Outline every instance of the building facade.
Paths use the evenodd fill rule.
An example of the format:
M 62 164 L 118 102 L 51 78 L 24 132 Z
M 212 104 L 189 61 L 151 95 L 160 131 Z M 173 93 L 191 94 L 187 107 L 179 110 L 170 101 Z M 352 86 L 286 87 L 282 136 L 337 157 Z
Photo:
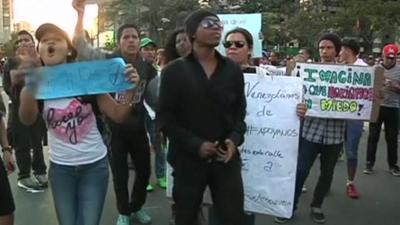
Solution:
M 13 9 L 13 0 L 0 0 L 0 43 L 4 43 L 8 41 L 10 38 L 10 36 L 14 29 L 13 28 L 13 20 L 14 16 Z

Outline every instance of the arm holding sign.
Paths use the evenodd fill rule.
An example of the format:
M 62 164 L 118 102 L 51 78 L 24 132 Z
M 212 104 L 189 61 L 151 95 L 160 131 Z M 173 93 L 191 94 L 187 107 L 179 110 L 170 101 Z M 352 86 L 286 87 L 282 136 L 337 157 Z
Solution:
M 35 98 L 35 87 L 37 84 L 34 79 L 30 79 L 31 83 L 27 84 L 22 88 L 20 96 L 20 105 L 18 113 L 21 121 L 24 125 L 32 125 L 36 120 L 38 115 L 39 109 L 38 102 Z M 22 46 L 20 51 L 27 54 L 20 54 L 21 63 L 17 71 L 15 71 L 14 79 L 24 79 L 28 72 L 32 69 L 39 66 L 40 59 L 38 54 L 32 52 L 32 46 L 28 45 L 29 46 Z M 22 80 L 17 82 L 23 82 Z
M 305 116 L 307 111 L 307 107 L 305 103 L 301 103 L 297 104 L 296 110 L 297 116 L 301 118 L 302 120 Z
M 112 98 L 110 94 L 103 94 L 97 96 L 97 100 L 100 110 L 108 117 L 113 121 L 117 123 L 123 123 L 129 115 L 132 108 L 132 104 L 122 104 L 118 103 Z M 136 88 L 139 85 L 140 78 L 136 70 L 132 66 L 131 64 L 128 64 L 125 73 L 127 75 L 127 79 L 131 82 L 135 84 Z M 135 95 L 135 89 L 132 89 L 127 92 L 126 98 L 132 100 Z M 128 101 L 131 102 L 133 101 Z
M 31 91 L 25 86 L 22 90 L 20 96 L 20 103 L 19 112 L 19 117 L 21 121 L 24 125 L 31 125 L 36 121 L 39 111 L 38 102 L 35 98 L 33 92 Z
M 106 57 L 106 53 L 98 49 L 96 49 L 89 45 L 86 40 L 84 32 L 84 26 L 83 24 L 85 8 L 85 0 L 73 0 L 72 4 L 73 8 L 77 11 L 77 21 L 75 29 L 75 33 L 73 39 L 73 44 L 78 53 L 77 59 L 82 61 L 84 60 L 105 59 Z

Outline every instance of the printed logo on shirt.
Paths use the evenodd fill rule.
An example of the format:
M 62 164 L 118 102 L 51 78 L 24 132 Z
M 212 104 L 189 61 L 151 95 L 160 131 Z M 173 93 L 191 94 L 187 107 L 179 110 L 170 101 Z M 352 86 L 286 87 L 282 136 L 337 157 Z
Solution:
M 126 94 L 128 93 L 125 91 L 120 92 L 115 94 L 115 99 L 118 103 L 125 104 L 127 103 Z
M 55 108 L 49 108 L 45 118 L 48 125 L 48 129 L 52 131 L 56 137 L 65 142 L 72 144 L 76 144 L 87 136 L 92 128 L 96 123 L 92 108 L 90 104 L 84 104 L 77 99 L 73 99 L 66 108 L 61 109 Z
M 126 98 L 127 91 L 123 91 L 115 94 L 115 99 L 118 103 L 125 104 L 131 103 L 135 104 L 140 102 L 143 94 L 145 90 L 147 81 L 141 81 L 136 89 L 135 94 L 133 98 L 132 102 L 128 102 L 128 101 Z

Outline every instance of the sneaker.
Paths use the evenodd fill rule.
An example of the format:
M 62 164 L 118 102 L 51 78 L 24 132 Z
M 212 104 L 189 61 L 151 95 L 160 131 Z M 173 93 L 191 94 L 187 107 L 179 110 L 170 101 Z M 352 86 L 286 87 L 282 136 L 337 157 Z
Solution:
M 130 216 L 122 215 L 120 214 L 117 221 L 117 225 L 130 225 L 132 224 Z
M 167 181 L 166 177 L 161 177 L 163 178 L 159 178 L 158 181 L 158 186 L 163 189 L 166 189 L 167 187 Z
M 149 184 L 148 185 L 146 188 L 147 192 L 151 192 L 155 190 L 154 189 L 153 185 Z
M 133 214 L 133 216 L 139 223 L 143 224 L 147 224 L 151 223 L 152 220 L 150 216 L 142 209 L 138 211 Z
M 302 193 L 304 193 L 308 191 L 308 190 L 306 186 L 307 185 L 303 185 L 302 190 L 301 189 Z
M 396 165 L 391 167 L 390 166 L 389 172 L 394 176 L 400 176 L 400 170 L 398 166 Z
M 48 185 L 48 179 L 46 175 L 45 174 L 41 174 L 39 175 L 35 175 L 35 178 L 38 184 L 42 186 L 40 187 L 47 187 Z
M 17 186 L 23 189 L 24 189 L 29 192 L 34 193 L 43 192 L 43 189 L 42 189 L 40 184 L 35 181 L 30 177 L 26 177 L 28 178 L 25 178 L 18 180 Z
M 359 198 L 359 194 L 354 184 L 352 183 L 350 183 L 346 185 L 347 193 L 347 194 L 350 198 L 357 199 Z
M 275 217 L 274 221 L 279 224 L 283 224 L 291 220 L 292 218 L 277 217 Z
M 365 169 L 363 171 L 364 174 L 368 174 L 369 175 L 373 173 L 373 169 L 372 166 L 367 165 Z
M 321 209 L 322 208 L 313 208 L 311 209 L 311 213 L 310 215 L 313 221 L 317 223 L 322 224 L 326 222 L 325 216 Z

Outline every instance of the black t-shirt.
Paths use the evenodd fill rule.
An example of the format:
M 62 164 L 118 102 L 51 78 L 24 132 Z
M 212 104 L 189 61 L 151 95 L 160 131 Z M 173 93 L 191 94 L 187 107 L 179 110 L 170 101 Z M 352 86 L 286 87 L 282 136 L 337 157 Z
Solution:
M 110 125 L 110 129 L 122 129 L 128 131 L 145 131 L 145 117 L 147 113 L 143 103 L 144 98 L 144 94 L 149 82 L 157 76 L 157 71 L 151 63 L 145 61 L 143 58 L 139 57 L 140 58 L 132 62 L 129 62 L 124 59 L 126 63 L 130 63 L 137 71 L 140 77 L 142 85 L 138 85 L 143 87 L 142 91 L 141 89 L 142 94 L 140 97 L 140 101 L 136 104 L 135 104 L 130 117 L 122 124 L 118 124 L 111 121 L 109 119 L 107 120 Z M 117 52 L 113 54 L 107 55 L 107 59 L 108 58 L 122 57 L 120 53 Z M 112 95 L 115 96 L 115 94 Z

